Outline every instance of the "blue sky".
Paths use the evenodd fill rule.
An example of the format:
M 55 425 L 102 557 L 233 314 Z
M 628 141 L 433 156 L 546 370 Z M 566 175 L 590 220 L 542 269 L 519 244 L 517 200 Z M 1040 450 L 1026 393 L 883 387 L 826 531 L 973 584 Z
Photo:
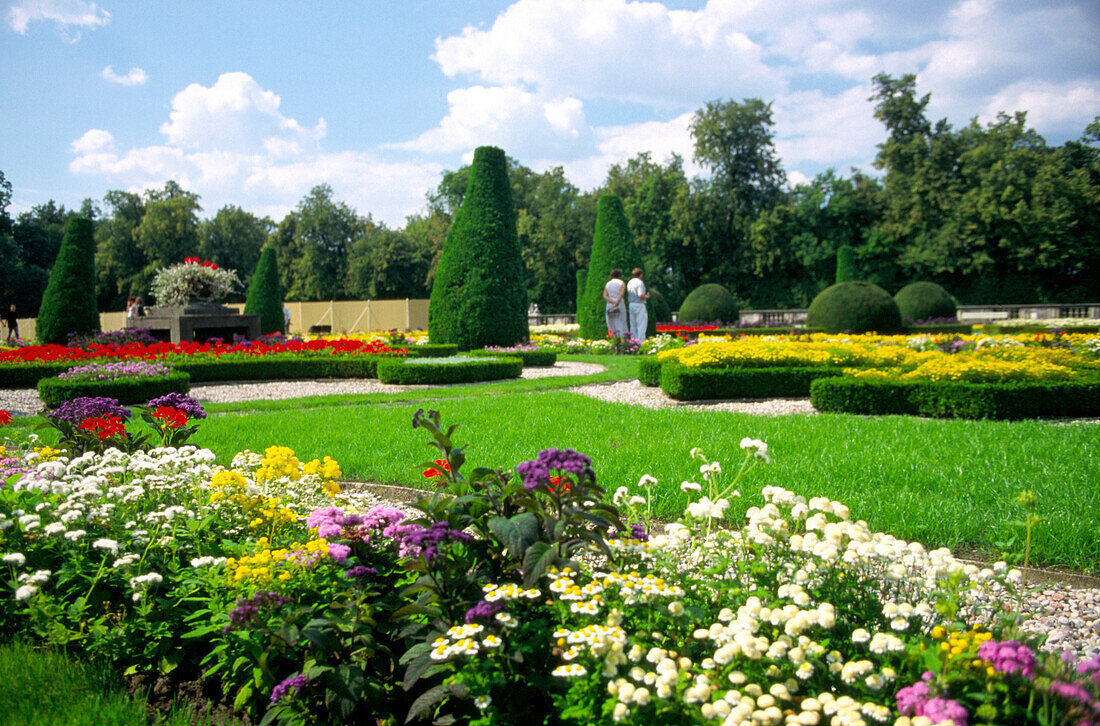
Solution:
M 1100 4 L 1092 0 L 1007 1 L 1003 0 L 666 0 L 657 3 L 620 0 L 372 0 L 336 2 L 161 0 L 5 0 L 0 31 L 0 168 L 13 186 L 13 214 L 52 198 L 70 207 L 114 189 L 141 191 L 173 179 L 200 196 L 206 217 L 228 203 L 279 220 L 317 183 L 330 183 L 338 199 L 394 227 L 419 210 L 444 170 L 458 168 L 481 144 L 494 144 L 537 172 L 559 165 L 582 190 L 600 185 L 610 165 L 649 150 L 658 161 L 680 152 L 692 173 L 689 127 L 692 112 L 714 99 L 758 97 L 774 103 L 778 149 L 791 181 L 801 181 L 827 168 L 867 167 L 885 134 L 868 100 L 874 73 L 917 73 L 919 91 L 932 93 L 930 115 L 962 126 L 975 116 L 987 122 L 999 111 L 1028 110 L 1030 123 L 1053 144 L 1077 137 L 1100 110 Z

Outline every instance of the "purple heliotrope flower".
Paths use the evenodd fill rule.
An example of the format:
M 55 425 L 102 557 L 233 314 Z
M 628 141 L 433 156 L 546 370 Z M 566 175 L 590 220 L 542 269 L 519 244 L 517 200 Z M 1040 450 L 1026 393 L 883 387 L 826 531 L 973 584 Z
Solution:
M 88 418 L 95 418 L 113 416 L 127 421 L 131 414 L 128 408 L 122 407 L 117 399 L 104 397 L 79 397 L 61 403 L 55 410 L 47 414 L 47 417 L 56 422 L 68 422 L 76 425 Z
M 469 543 L 473 540 L 472 536 L 456 529 L 452 529 L 448 523 L 440 521 L 435 523 L 428 527 L 416 525 L 396 525 L 386 530 L 395 529 L 394 533 L 399 540 L 399 552 L 402 557 L 414 557 L 421 556 L 430 563 L 437 553 L 440 546 L 448 541 Z
M 317 529 L 319 537 L 327 539 L 346 537 L 365 542 L 370 540 L 372 531 L 384 529 L 405 519 L 405 514 L 396 508 L 383 505 L 379 505 L 362 514 L 346 514 L 342 508 L 335 506 L 324 507 L 311 512 L 306 521 L 307 527 Z
M 73 367 L 58 375 L 58 378 L 69 380 L 113 380 L 123 378 L 163 377 L 169 375 L 172 371 L 171 365 L 163 363 L 153 363 L 140 360 L 128 360 L 114 363 L 94 363 Z
M 230 623 L 224 629 L 225 631 L 248 627 L 259 614 L 262 609 L 271 610 L 293 602 L 290 598 L 271 591 L 262 591 L 250 598 L 242 598 L 237 601 L 234 608 L 229 614 Z
M 161 396 L 150 400 L 147 405 L 150 408 L 155 409 L 162 406 L 174 408 L 185 413 L 188 419 L 202 419 L 207 416 L 202 406 L 188 395 L 176 392 L 171 392 Z
M 502 602 L 496 601 L 491 602 L 483 600 L 477 603 L 474 607 L 468 610 L 465 616 L 465 622 L 468 624 L 478 622 L 485 624 L 493 621 L 495 615 L 503 610 L 504 606 Z
M 271 703 L 276 703 L 289 693 L 292 689 L 299 692 L 308 686 L 308 679 L 304 674 L 299 674 L 285 679 L 273 688 L 270 699 Z
M 1017 641 L 996 642 L 991 640 L 982 643 L 977 652 L 978 658 L 990 662 L 996 671 L 1011 675 L 1020 674 L 1030 679 L 1035 678 L 1035 668 L 1037 661 L 1034 652 L 1027 646 Z
M 345 576 L 349 579 L 358 580 L 370 577 L 374 577 L 378 574 L 376 568 L 359 565 L 350 568 L 345 572 Z
M 572 474 L 579 478 L 585 475 L 594 476 L 591 467 L 591 458 L 572 449 L 546 449 L 540 452 L 535 460 L 522 462 L 516 466 L 516 472 L 521 478 L 526 489 L 533 490 L 541 486 L 550 487 L 551 472 L 556 471 L 562 474 Z

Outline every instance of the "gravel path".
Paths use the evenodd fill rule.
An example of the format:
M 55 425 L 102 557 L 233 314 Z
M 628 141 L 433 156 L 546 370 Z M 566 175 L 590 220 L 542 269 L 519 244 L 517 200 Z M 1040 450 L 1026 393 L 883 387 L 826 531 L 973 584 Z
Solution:
M 1030 591 L 1022 608 L 1032 616 L 1022 627 L 1027 632 L 1048 634 L 1044 649 L 1059 654 L 1069 649 L 1081 657 L 1092 657 L 1100 652 L 1100 588 L 1084 587 L 1064 584 L 1043 584 Z M 381 393 L 431 388 L 435 386 L 400 386 L 380 383 L 376 380 L 314 380 L 224 384 L 199 384 L 192 387 L 191 396 L 203 402 L 221 402 L 286 399 L 306 396 Z M 787 415 L 813 415 L 815 411 L 807 399 L 781 399 L 757 401 L 730 401 L 704 404 L 682 403 L 671 400 L 658 388 L 648 388 L 635 380 L 581 386 L 569 389 L 597 399 L 655 408 L 683 408 L 689 410 L 718 410 L 768 416 Z M 0 408 L 16 415 L 36 415 L 44 409 L 34 389 L 0 389 Z M 525 368 L 521 376 L 525 379 L 549 376 L 584 375 L 601 371 L 605 368 L 597 364 L 561 361 L 547 368 Z M 370 493 L 362 503 L 367 506 L 374 502 L 390 501 Z

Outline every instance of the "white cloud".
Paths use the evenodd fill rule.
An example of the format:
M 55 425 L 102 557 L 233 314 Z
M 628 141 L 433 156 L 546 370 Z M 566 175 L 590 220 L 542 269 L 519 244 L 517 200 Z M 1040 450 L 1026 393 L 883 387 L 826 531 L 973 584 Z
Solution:
M 138 67 L 131 67 L 129 71 L 124 75 L 120 75 L 116 73 L 111 65 L 107 65 L 100 73 L 100 77 L 112 83 L 128 86 L 144 85 L 148 80 L 148 75 L 144 70 Z
M 80 38 L 79 33 L 71 28 L 87 28 L 92 29 L 110 23 L 110 13 L 100 8 L 94 3 L 83 2 L 82 0 L 21 0 L 10 7 L 7 13 L 7 23 L 18 34 L 25 34 L 31 22 L 50 21 L 56 23 L 64 36 L 74 42 Z
M 444 167 L 435 161 L 392 162 L 369 152 L 323 152 L 318 145 L 326 130 L 322 119 L 312 129 L 279 113 L 280 97 L 260 87 L 247 73 L 225 73 L 210 88 L 193 83 L 174 97 L 168 120 L 160 128 L 166 143 L 119 150 L 111 132 L 92 128 L 70 144 L 75 157 L 68 168 L 75 174 L 102 176 L 135 192 L 160 187 L 170 178 L 200 195 L 205 211 L 211 214 L 225 204 L 234 204 L 279 219 L 299 202 L 315 184 L 330 183 L 339 199 L 390 224 L 401 225 L 406 216 L 423 208 L 426 192 L 438 183 Z
M 1042 82 L 1023 81 L 1004 88 L 992 97 L 981 113 L 981 120 L 992 121 L 999 112 L 1013 113 L 1022 110 L 1027 111 L 1027 122 L 1029 126 L 1054 130 L 1073 137 L 1079 136 L 1084 130 L 1085 125 L 1100 113 L 1100 80 L 1082 80 L 1058 84 Z

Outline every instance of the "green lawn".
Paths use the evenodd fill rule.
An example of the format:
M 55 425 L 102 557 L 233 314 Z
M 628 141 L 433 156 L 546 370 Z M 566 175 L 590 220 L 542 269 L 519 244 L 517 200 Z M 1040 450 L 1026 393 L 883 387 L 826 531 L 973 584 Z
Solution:
M 1094 425 L 1063 426 L 1044 422 L 941 421 L 903 417 L 870 418 L 842 415 L 763 417 L 693 409 L 653 410 L 599 401 L 566 391 L 542 390 L 564 382 L 543 379 L 346 399 L 341 397 L 210 407 L 224 412 L 205 421 L 192 442 L 213 449 L 224 462 L 244 447 L 258 452 L 271 445 L 289 445 L 302 459 L 330 455 L 342 464 L 346 478 L 416 486 L 423 485 L 419 464 L 434 458 L 424 433 L 411 429 L 412 414 L 420 407 L 439 409 L 446 424 L 460 424 L 455 441 L 467 445 L 468 464 L 511 467 L 549 447 L 574 448 L 591 456 L 600 482 L 609 490 L 649 474 L 659 479 L 656 514 L 667 519 L 679 516 L 685 502 L 679 482 L 698 478 L 698 469 L 687 453 L 696 445 L 731 473 L 742 456 L 737 444 L 744 435 L 762 439 L 771 447 L 773 463 L 758 467 L 743 484 L 738 510 L 760 503 L 759 488 L 772 483 L 808 496 L 827 496 L 850 505 L 853 517 L 866 519 L 873 528 L 935 547 L 977 548 L 993 558 L 1022 551 L 1021 531 L 1010 523 L 1022 517 L 1012 501 L 1023 488 L 1037 493 L 1041 518 L 1032 552 L 1033 561 L 1100 573 L 1100 428 Z M 599 378 L 627 377 L 631 360 L 599 357 L 615 367 Z

